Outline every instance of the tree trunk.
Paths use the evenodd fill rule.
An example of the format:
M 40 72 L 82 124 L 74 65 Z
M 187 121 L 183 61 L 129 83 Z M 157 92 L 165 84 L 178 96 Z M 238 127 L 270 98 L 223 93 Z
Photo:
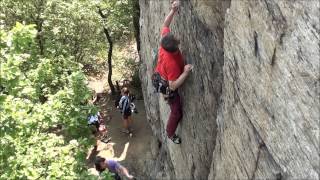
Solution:
M 104 32 L 106 37 L 109 44 L 108 57 L 107 61 L 109 70 L 108 73 L 108 82 L 112 95 L 115 95 L 115 88 L 112 82 L 112 56 L 113 44 L 112 39 L 107 28 L 105 27 L 103 27 Z M 104 15 L 100 7 L 98 7 L 98 12 L 102 19 L 104 20 L 106 19 L 106 15 Z
M 38 42 L 38 44 L 40 51 L 40 55 L 44 55 L 44 40 L 43 36 L 42 31 L 43 20 L 38 20 L 40 21 L 36 22 L 36 28 L 38 33 L 37 34 L 36 38 Z
M 140 28 L 139 24 L 140 12 L 139 0 L 133 0 L 133 19 L 134 33 L 136 41 L 138 53 L 140 50 Z
M 31 16 L 33 20 L 36 25 L 37 35 L 36 37 L 37 41 L 39 47 L 40 55 L 44 55 L 44 39 L 42 30 L 43 28 L 43 24 L 44 20 L 40 16 L 44 11 L 45 1 L 42 0 L 38 2 L 39 3 L 35 5 L 37 10 L 37 14 L 36 17 Z
M 104 26 L 104 32 L 107 38 L 109 45 L 108 55 L 108 59 L 107 61 L 109 70 L 108 73 L 108 83 L 110 87 L 111 91 L 111 92 L 114 96 L 115 92 L 115 88 L 112 82 L 112 57 L 113 43 L 109 33 L 107 29 Z

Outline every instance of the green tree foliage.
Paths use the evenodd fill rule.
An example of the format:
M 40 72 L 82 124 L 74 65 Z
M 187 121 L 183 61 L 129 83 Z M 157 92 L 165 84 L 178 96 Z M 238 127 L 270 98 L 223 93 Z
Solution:
M 134 9 L 131 0 L 106 0 L 102 1 L 92 0 L 0 0 L 0 148 L 0 179 L 89 179 L 94 178 L 88 174 L 85 159 L 88 146 L 93 145 L 93 140 L 89 137 L 90 133 L 86 124 L 87 115 L 96 112 L 98 108 L 86 104 L 91 94 L 86 85 L 86 77 L 81 71 L 87 64 L 95 64 L 97 59 L 105 59 L 106 54 L 102 53 L 108 48 L 104 34 L 103 28 L 107 27 L 114 42 L 121 42 L 129 39 L 133 36 L 132 15 Z M 100 6 L 107 19 L 102 19 L 98 12 Z M 102 175 L 108 179 L 110 175 L 106 173 Z
M 58 55 L 73 56 L 75 61 L 79 62 L 85 65 L 93 63 L 97 59 L 97 55 L 102 50 L 107 49 L 106 39 L 103 30 L 103 26 L 107 27 L 114 42 L 118 42 L 122 40 L 126 40 L 132 37 L 134 30 L 133 31 L 132 15 L 135 10 L 133 3 L 137 0 L 13 0 L 0 0 L 0 24 L 9 31 L 18 22 L 28 24 L 35 24 L 35 29 L 37 30 L 36 43 L 38 54 L 45 56 L 54 56 Z M 106 20 L 101 19 L 97 7 L 101 7 L 103 11 L 107 16 Z
M 113 39 L 113 41 L 122 41 L 132 37 L 134 31 L 133 28 L 133 12 L 135 12 L 134 6 L 133 3 L 135 0 L 98 0 L 94 2 L 96 6 L 101 8 L 102 12 L 106 17 L 104 21 L 104 26 L 106 26 L 110 32 L 110 35 Z
M 114 41 L 117 40 L 122 40 L 127 39 L 123 37 L 128 37 L 128 35 L 133 34 L 133 15 L 134 5 L 131 1 L 125 0 L 118 1 L 114 0 L 103 1 L 97 0 L 96 3 L 98 13 L 102 19 L 103 25 L 103 30 L 107 40 L 109 48 L 108 49 L 107 63 L 108 65 L 108 83 L 111 91 L 114 96 L 116 94 L 114 86 L 112 80 L 112 61 Z
M 87 105 L 87 100 L 92 96 L 85 83 L 86 81 L 84 74 L 80 71 L 81 66 L 67 58 L 61 56 L 49 58 L 41 58 L 35 53 L 36 41 L 36 31 L 33 25 L 24 25 L 17 23 L 15 27 L 10 31 L 0 30 L 0 60 L 1 64 L 0 79 L 1 84 L 0 95 L 0 144 L 1 148 L 0 155 L 0 179 L 87 179 L 93 178 L 87 173 L 87 168 L 85 163 L 86 151 L 89 145 L 93 144 L 92 139 L 88 138 L 90 133 L 86 125 L 86 118 L 89 113 L 93 113 L 97 110 L 95 107 Z
M 0 3 L 0 10 L 2 25 L 8 30 L 12 28 L 15 24 L 17 22 L 28 24 L 34 24 L 37 31 L 36 40 L 39 54 L 46 56 L 54 56 L 58 55 L 73 56 L 76 62 L 87 63 L 95 59 L 95 55 L 101 50 L 96 46 L 104 46 L 104 41 L 101 27 L 100 18 L 96 12 L 96 6 L 89 0 L 83 0 L 79 1 L 69 0 L 2 0 Z

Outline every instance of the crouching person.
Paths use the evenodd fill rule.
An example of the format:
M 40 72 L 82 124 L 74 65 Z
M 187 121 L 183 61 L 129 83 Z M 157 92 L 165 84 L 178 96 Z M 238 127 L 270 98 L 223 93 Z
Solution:
M 98 111 L 97 114 L 88 116 L 88 123 L 89 127 L 91 125 L 95 126 L 95 131 L 93 132 L 97 137 L 98 138 L 102 140 L 103 142 L 108 143 L 111 139 L 111 137 L 108 137 L 108 132 L 102 116 Z
M 98 156 L 97 158 L 96 156 L 95 164 L 96 170 L 100 172 L 100 173 L 104 171 L 106 169 L 110 170 L 108 171 L 115 174 L 114 176 L 115 180 L 121 180 L 120 175 L 127 177 L 129 179 L 136 179 L 131 175 L 130 175 L 127 169 L 116 161 L 114 160 L 109 160 Z

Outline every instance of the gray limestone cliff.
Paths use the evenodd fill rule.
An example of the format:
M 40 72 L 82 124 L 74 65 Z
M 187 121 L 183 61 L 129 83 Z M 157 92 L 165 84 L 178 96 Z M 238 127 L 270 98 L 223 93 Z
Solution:
M 171 26 L 173 31 L 181 40 L 181 50 L 187 62 L 194 65 L 194 70 L 180 89 L 184 115 L 177 132 L 182 138 L 182 145 L 176 145 L 166 138 L 165 129 L 170 110 L 164 99 L 154 92 L 151 82 L 151 77 L 155 64 L 153 60 L 154 52 L 159 46 L 161 25 L 170 8 L 170 0 L 140 0 L 140 57 L 142 62 L 140 72 L 148 121 L 155 137 L 155 141 L 151 144 L 153 158 L 148 165 L 148 178 L 153 179 L 288 179 L 319 179 L 320 169 L 319 123 L 320 65 L 320 29 L 319 16 L 320 6 L 318 0 L 190 0 L 181 1 L 181 7 Z

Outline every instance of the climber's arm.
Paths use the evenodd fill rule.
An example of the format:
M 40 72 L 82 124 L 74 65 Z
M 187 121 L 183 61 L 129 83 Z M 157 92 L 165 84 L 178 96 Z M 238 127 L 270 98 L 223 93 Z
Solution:
M 117 170 L 119 174 L 121 174 L 125 176 L 129 179 L 133 179 L 134 177 L 131 175 L 129 173 L 127 169 L 127 168 L 124 167 L 120 165 Z
M 192 69 L 194 67 L 190 64 L 186 64 L 188 65 L 185 65 L 184 70 L 184 72 L 179 76 L 177 80 L 174 81 L 170 81 L 169 79 L 169 88 L 174 91 L 175 90 L 181 86 L 185 80 Z
M 172 3 L 171 8 L 171 9 L 169 13 L 166 17 L 164 22 L 163 27 L 169 27 L 173 18 L 174 15 L 178 9 L 180 4 L 179 0 L 176 0 Z

